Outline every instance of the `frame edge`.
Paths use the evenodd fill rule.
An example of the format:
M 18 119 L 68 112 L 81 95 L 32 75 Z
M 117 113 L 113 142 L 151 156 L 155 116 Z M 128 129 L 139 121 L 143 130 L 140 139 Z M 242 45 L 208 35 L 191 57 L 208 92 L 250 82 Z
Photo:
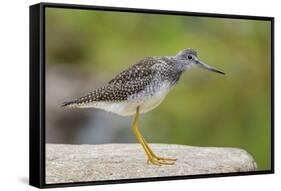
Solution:
M 43 187 L 42 164 L 42 159 L 41 142 L 42 132 L 40 122 L 41 121 L 40 116 L 41 112 L 40 103 L 41 99 L 40 94 L 40 90 L 41 86 L 40 81 L 40 73 L 41 63 L 40 59 L 41 44 L 40 40 L 41 36 L 40 28 L 41 12 L 41 4 L 36 4 L 29 7 L 29 62 L 30 66 L 29 73 L 29 86 L 30 84 L 29 93 L 29 147 L 29 184 L 36 187 L 41 188 Z
M 163 10 L 133 8 L 113 7 L 106 6 L 84 5 L 71 4 L 51 3 L 42 2 L 41 3 L 30 6 L 30 83 L 29 81 L 30 87 L 30 130 L 29 147 L 30 151 L 29 158 L 29 178 L 30 176 L 29 184 L 38 188 L 51 188 L 75 186 L 84 186 L 106 184 L 111 184 L 132 183 L 154 181 L 183 180 L 188 179 L 222 177 L 236 176 L 251 175 L 272 174 L 274 173 L 274 17 L 262 16 L 236 15 L 213 13 L 204 13 L 183 11 Z M 77 182 L 69 183 L 47 184 L 45 182 L 45 172 L 41 167 L 45 168 L 44 158 L 45 156 L 45 151 L 43 146 L 44 134 L 45 127 L 42 123 L 42 113 L 44 109 L 41 104 L 43 103 L 41 92 L 44 88 L 41 80 L 42 78 L 42 71 L 44 67 L 44 62 L 42 58 L 45 53 L 43 48 L 44 44 L 41 40 L 45 38 L 42 24 L 44 11 L 42 10 L 47 7 L 91 9 L 109 11 L 134 12 L 141 12 L 160 14 L 183 15 L 187 15 L 222 18 L 235 18 L 255 20 L 265 20 L 271 22 L 271 49 L 271 62 L 272 78 L 271 82 L 272 92 L 272 125 L 271 150 L 272 148 L 271 156 L 272 161 L 270 170 L 265 170 L 253 172 L 220 174 L 200 175 L 177 177 L 167 177 L 139 179 L 114 180 L 104 181 Z

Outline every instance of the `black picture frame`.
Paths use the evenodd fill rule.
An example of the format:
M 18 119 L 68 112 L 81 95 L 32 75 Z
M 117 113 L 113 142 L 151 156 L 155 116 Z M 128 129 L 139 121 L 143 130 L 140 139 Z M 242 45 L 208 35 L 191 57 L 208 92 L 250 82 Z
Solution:
M 163 181 L 181 179 L 220 177 L 233 176 L 268 174 L 274 173 L 274 18 L 272 17 L 251 16 L 245 15 L 233 15 L 223 14 L 203 13 L 189 12 L 175 11 L 129 8 L 96 6 L 52 3 L 41 3 L 30 6 L 30 86 L 30 117 L 29 162 L 29 184 L 39 188 L 47 188 L 73 186 L 95 185 L 104 184 L 127 183 L 136 182 L 159 181 Z M 59 183 L 53 184 L 46 184 L 45 179 L 45 8 L 49 7 L 57 8 L 78 9 L 97 10 L 127 12 L 148 13 L 156 14 L 193 16 L 223 18 L 232 18 L 270 21 L 271 25 L 271 170 L 263 170 L 248 172 L 228 173 L 212 174 L 179 176 L 167 177 L 147 178 L 137 179 L 115 180 L 96 181 L 86 182 Z

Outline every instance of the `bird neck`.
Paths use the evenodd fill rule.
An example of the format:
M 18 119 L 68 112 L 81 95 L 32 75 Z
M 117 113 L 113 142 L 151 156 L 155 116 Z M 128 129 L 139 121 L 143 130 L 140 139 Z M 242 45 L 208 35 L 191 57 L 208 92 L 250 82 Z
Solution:
M 188 64 L 186 60 L 178 59 L 175 57 L 174 60 L 175 60 L 174 69 L 175 70 L 179 73 L 182 74 L 180 73 L 184 72 L 192 67 L 192 65 L 190 64 Z
M 180 78 L 182 74 L 186 69 L 186 65 L 183 61 L 176 59 L 174 58 L 176 57 L 169 57 L 167 61 L 166 59 L 166 63 L 169 63 L 170 68 L 166 71 L 165 72 L 168 79 L 171 83 L 173 85 L 177 83 Z

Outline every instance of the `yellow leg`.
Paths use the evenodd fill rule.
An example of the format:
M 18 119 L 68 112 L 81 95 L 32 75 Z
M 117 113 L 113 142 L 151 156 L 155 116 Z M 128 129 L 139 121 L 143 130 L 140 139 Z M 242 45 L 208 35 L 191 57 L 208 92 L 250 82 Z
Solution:
M 142 135 L 140 134 L 141 137 L 144 143 L 151 154 L 152 156 L 158 160 L 171 161 L 175 161 L 178 159 L 174 158 L 160 157 L 155 154 L 148 145 L 146 141 Z
M 138 141 L 142 146 L 148 158 L 148 161 L 155 165 L 159 165 L 164 164 L 171 165 L 175 163 L 170 161 L 174 161 L 177 159 L 169 158 L 159 157 L 155 155 L 148 145 L 143 137 L 140 132 L 138 128 L 139 109 L 139 107 L 138 106 L 136 112 L 135 117 L 133 123 L 133 130 Z

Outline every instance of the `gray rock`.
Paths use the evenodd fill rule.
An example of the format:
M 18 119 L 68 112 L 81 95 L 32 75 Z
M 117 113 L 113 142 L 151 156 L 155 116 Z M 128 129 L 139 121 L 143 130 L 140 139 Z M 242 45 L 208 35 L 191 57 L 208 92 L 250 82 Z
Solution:
M 164 157 L 173 157 L 178 159 L 174 165 L 166 165 L 158 166 L 147 164 L 146 158 L 140 144 L 112 144 L 90 145 L 77 145 L 55 144 L 46 144 L 46 183 L 59 183 L 104 180 L 109 180 L 154 177 L 189 175 L 199 174 L 218 173 L 253 171 L 257 169 L 256 163 L 250 154 L 244 150 L 236 148 L 195 147 L 191 146 L 162 144 L 149 144 L 155 153 Z

